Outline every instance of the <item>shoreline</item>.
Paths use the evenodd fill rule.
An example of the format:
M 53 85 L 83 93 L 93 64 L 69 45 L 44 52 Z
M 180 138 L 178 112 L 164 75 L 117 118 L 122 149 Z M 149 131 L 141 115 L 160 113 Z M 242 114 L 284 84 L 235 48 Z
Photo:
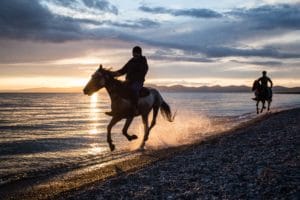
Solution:
M 300 108 L 293 108 L 295 109 L 285 110 L 259 116 L 246 122 L 244 122 L 233 128 L 217 135 L 209 136 L 203 140 L 197 142 L 193 144 L 177 147 L 155 150 L 147 150 L 144 152 L 137 152 L 136 155 L 129 159 L 119 160 L 115 163 L 105 166 L 101 166 L 83 170 L 84 169 L 79 169 L 52 177 L 48 177 L 48 179 L 41 181 L 36 180 L 35 183 L 18 193 L 2 192 L 3 197 L 9 199 L 16 199 L 22 197 L 22 199 L 50 199 L 65 198 L 76 199 L 76 196 L 82 195 L 86 193 L 96 193 L 90 190 L 98 185 L 116 181 L 132 174 L 134 175 L 146 170 L 146 169 L 155 167 L 161 163 L 167 161 L 176 157 L 207 145 L 218 143 L 222 138 L 233 137 L 246 129 L 250 129 L 266 121 L 279 115 L 289 115 L 289 113 L 297 112 L 299 119 Z M 29 181 L 26 181 L 22 184 L 26 184 L 33 184 Z M 95 196 L 91 195 L 88 199 Z M 16 186 L 15 190 L 18 190 L 17 185 Z

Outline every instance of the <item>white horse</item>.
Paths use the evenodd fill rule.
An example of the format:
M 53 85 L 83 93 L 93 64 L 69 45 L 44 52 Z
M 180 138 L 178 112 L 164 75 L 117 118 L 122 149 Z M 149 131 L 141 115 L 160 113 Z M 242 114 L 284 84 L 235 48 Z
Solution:
M 103 68 L 101 64 L 99 69 L 93 74 L 90 80 L 87 84 L 83 90 L 84 94 L 91 95 L 99 90 L 104 87 L 105 87 L 110 97 L 111 101 L 111 107 L 114 114 L 107 128 L 107 141 L 112 152 L 116 148 L 112 141 L 111 136 L 111 130 L 114 125 L 122 119 L 126 119 L 126 121 L 122 131 L 124 136 L 130 141 L 137 139 L 137 135 L 128 135 L 127 131 L 134 117 L 132 113 L 133 108 L 129 97 L 128 89 L 126 86 L 125 82 L 115 79 L 112 75 L 110 70 Z M 143 141 L 140 148 L 143 149 L 148 138 L 151 130 L 154 126 L 156 124 L 156 120 L 159 108 L 163 117 L 167 120 L 171 122 L 174 120 L 174 114 L 173 116 L 169 106 L 163 99 L 159 92 L 155 89 L 151 88 L 143 88 L 138 102 L 138 109 L 134 116 L 141 115 L 143 120 L 144 128 L 144 136 Z M 148 120 L 149 114 L 153 109 L 153 116 L 151 124 L 149 125 Z

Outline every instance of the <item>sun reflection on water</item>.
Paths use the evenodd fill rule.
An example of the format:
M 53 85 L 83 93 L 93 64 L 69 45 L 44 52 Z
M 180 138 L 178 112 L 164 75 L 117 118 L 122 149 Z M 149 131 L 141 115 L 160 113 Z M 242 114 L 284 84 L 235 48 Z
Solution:
M 98 130 L 97 129 L 97 122 L 99 119 L 99 111 L 98 113 L 99 109 L 97 108 L 98 98 L 98 94 L 97 93 L 93 94 L 90 98 L 90 118 L 93 123 L 90 130 L 89 129 L 89 134 L 97 134 Z
M 90 115 L 91 125 L 89 131 L 89 135 L 97 140 L 98 137 L 100 137 L 99 134 L 104 131 L 99 128 L 99 123 L 100 119 L 101 109 L 99 106 L 99 95 L 97 92 L 90 97 Z M 101 147 L 99 143 L 91 143 L 88 152 L 90 154 L 99 154 L 105 152 L 107 149 L 103 147 Z
M 91 147 L 88 152 L 89 154 L 93 154 L 94 155 L 102 153 L 109 150 L 107 149 L 109 148 L 101 146 L 97 143 L 94 143 L 90 145 Z

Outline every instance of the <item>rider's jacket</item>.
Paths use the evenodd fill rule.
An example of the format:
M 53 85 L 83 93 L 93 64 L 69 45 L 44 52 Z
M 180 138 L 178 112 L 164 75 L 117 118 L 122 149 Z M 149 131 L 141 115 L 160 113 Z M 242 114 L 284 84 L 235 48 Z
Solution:
M 139 82 L 143 83 L 145 81 L 145 77 L 148 70 L 148 66 L 146 57 L 142 56 L 139 56 L 131 58 L 120 70 L 119 70 L 116 72 L 122 75 L 126 74 L 126 81 L 129 82 Z
M 257 80 L 262 84 L 260 85 L 264 88 L 267 88 L 268 87 L 268 83 L 269 81 L 272 85 L 273 84 L 270 78 L 266 76 L 263 76 Z

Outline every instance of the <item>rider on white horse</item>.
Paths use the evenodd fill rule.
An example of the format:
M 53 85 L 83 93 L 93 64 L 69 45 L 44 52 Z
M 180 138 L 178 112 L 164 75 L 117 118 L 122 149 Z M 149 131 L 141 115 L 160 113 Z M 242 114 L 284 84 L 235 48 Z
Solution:
M 132 50 L 132 54 L 133 56 L 121 69 L 114 72 L 112 72 L 112 75 L 116 77 L 117 76 L 121 76 L 125 74 L 126 74 L 126 84 L 129 90 L 129 94 L 131 102 L 133 106 L 132 114 L 134 115 L 136 111 L 138 104 L 139 95 L 140 91 L 143 87 L 143 86 L 148 69 L 148 67 L 147 60 L 145 56 L 142 56 L 142 51 L 141 47 L 137 46 L 135 46 Z M 114 110 L 105 113 L 108 115 L 113 116 L 114 114 Z

